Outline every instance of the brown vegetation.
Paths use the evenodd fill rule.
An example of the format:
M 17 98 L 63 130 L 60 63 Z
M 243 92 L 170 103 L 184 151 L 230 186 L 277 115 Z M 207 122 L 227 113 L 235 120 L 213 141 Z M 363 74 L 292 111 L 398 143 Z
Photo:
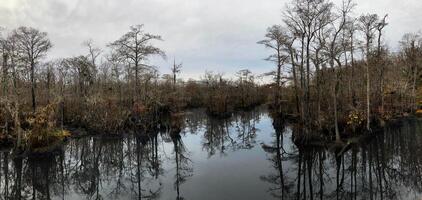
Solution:
M 223 78 L 222 74 L 206 72 L 201 81 L 177 79 L 184 66 L 173 61 L 170 74 L 160 75 L 156 67 L 149 64 L 148 59 L 155 55 L 166 59 L 165 53 L 155 44 L 162 41 L 161 36 L 145 32 L 143 25 L 132 26 L 129 31 L 108 45 L 107 51 L 97 48 L 91 39 L 83 43 L 87 54 L 45 62 L 43 58 L 52 46 L 46 33 L 30 27 L 22 27 L 3 33 L 0 38 L 1 70 L 1 119 L 2 129 L 0 140 L 15 139 L 20 147 L 24 140 L 37 147 L 50 142 L 50 136 L 56 136 L 64 126 L 81 127 L 93 132 L 104 134 L 117 134 L 128 131 L 145 133 L 160 126 L 163 117 L 170 116 L 174 118 L 185 109 L 203 107 L 213 116 L 226 117 L 238 110 L 244 110 L 268 102 L 273 116 L 291 118 L 309 130 L 318 130 L 328 132 L 340 142 L 343 132 L 362 130 L 371 131 L 372 127 L 382 124 L 389 119 L 409 113 L 420 113 L 417 103 L 421 83 L 422 59 L 422 37 L 420 33 L 404 35 L 399 52 L 392 52 L 383 43 L 383 30 L 388 25 L 387 18 L 372 14 L 355 17 L 351 14 L 355 5 L 351 0 L 345 0 L 339 7 L 328 0 L 298 0 L 287 5 L 282 24 L 269 27 L 264 40 L 257 42 L 274 51 L 266 60 L 276 63 L 275 71 L 266 74 L 274 77 L 274 83 L 263 85 L 256 84 L 258 77 L 246 69 L 239 71 L 233 79 Z
M 300 0 L 294 1 L 287 5 L 282 25 L 275 25 L 268 28 L 265 40 L 258 42 L 276 52 L 267 59 L 274 62 L 277 66 L 275 76 L 277 89 L 273 93 L 272 110 L 287 116 L 294 116 L 307 131 L 301 131 L 304 136 L 310 134 L 311 130 L 329 131 L 330 135 L 335 135 L 337 141 L 341 141 L 341 135 L 346 131 L 365 130 L 369 133 L 375 127 L 383 124 L 389 119 L 416 112 L 416 89 L 421 86 L 422 50 L 422 36 L 418 33 L 405 35 L 400 43 L 400 50 L 392 53 L 383 43 L 384 28 L 388 26 L 387 15 L 380 17 L 376 14 L 368 14 L 356 17 L 351 14 L 354 9 L 355 5 L 351 0 L 344 0 L 341 5 L 336 5 L 328 0 Z
M 144 32 L 142 25 L 131 27 L 129 31 L 120 38 L 108 45 L 110 49 L 109 53 L 105 53 L 94 45 L 93 41 L 89 40 L 83 43 L 87 50 L 87 54 L 73 57 L 42 62 L 42 58 L 52 46 L 46 34 L 33 28 L 21 27 L 7 33 L 1 38 L 2 70 L 1 78 L 2 82 L 1 96 L 4 100 L 1 109 L 3 116 L 0 122 L 4 125 L 0 137 L 2 141 L 11 140 L 16 141 L 16 146 L 23 147 L 35 148 L 50 144 L 68 133 L 60 131 L 64 127 L 83 128 L 92 133 L 101 134 L 118 134 L 124 132 L 146 133 L 162 125 L 164 118 L 170 116 L 173 127 L 177 127 L 177 117 L 184 109 L 198 107 L 205 107 L 211 115 L 222 117 L 228 116 L 236 110 L 250 108 L 265 102 L 265 95 L 259 91 L 259 87 L 254 81 L 254 77 L 249 70 L 239 71 L 238 80 L 225 79 L 220 75 L 206 73 L 203 80 L 186 82 L 177 79 L 177 75 L 181 73 L 182 65 L 175 62 L 171 69 L 173 74 L 160 76 L 156 68 L 147 64 L 148 58 L 155 55 L 165 58 L 164 52 L 152 43 L 163 39 L 159 36 Z M 107 59 L 100 63 L 98 56 L 102 56 Z M 30 38 L 37 38 L 35 43 Z M 28 47 L 38 48 L 32 50 Z M 30 82 L 25 78 L 29 76 Z

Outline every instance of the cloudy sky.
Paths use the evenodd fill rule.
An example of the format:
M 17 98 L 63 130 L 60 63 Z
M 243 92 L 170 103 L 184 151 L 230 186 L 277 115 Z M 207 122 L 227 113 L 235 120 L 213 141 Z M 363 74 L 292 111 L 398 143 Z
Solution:
M 153 58 L 150 63 L 159 66 L 160 73 L 167 73 L 174 57 L 184 63 L 183 78 L 198 78 L 206 71 L 223 72 L 228 76 L 241 69 L 247 68 L 256 73 L 263 73 L 272 70 L 272 64 L 262 60 L 269 52 L 255 42 L 262 39 L 268 26 L 281 23 L 281 12 L 288 0 L 0 0 L 0 26 L 12 29 L 18 26 L 31 26 L 47 32 L 55 47 L 49 53 L 49 58 L 68 57 L 87 53 L 81 44 L 88 39 L 93 39 L 98 46 L 105 48 L 106 44 L 117 39 L 128 30 L 130 25 L 144 24 L 147 32 L 161 35 L 165 41 L 155 43 L 167 53 L 168 60 Z M 388 20 L 390 24 L 386 29 L 386 42 L 394 49 L 403 34 L 407 32 L 415 32 L 422 29 L 422 1 L 416 0 L 355 0 L 358 5 L 355 11 L 355 16 L 364 13 L 376 13 L 380 15 L 389 14 Z M 335 4 L 341 0 L 334 0 Z

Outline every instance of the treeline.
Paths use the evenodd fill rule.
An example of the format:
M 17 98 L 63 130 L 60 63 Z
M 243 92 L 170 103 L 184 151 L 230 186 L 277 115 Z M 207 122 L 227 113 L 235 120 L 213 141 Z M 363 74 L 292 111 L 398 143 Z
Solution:
M 106 49 L 98 49 L 91 39 L 82 44 L 86 49 L 86 55 L 50 60 L 45 59 L 53 45 L 48 38 L 48 34 L 31 27 L 22 27 L 9 31 L 4 31 L 0 40 L 1 53 L 1 117 L 2 131 L 0 135 L 0 141 L 14 141 L 17 146 L 35 146 L 27 139 L 31 136 L 46 138 L 60 138 L 69 133 L 61 131 L 65 127 L 79 127 L 84 128 L 94 133 L 117 134 L 129 130 L 141 130 L 145 133 L 160 126 L 164 118 L 169 117 L 177 121 L 179 115 L 184 109 L 201 107 L 206 108 L 209 114 L 218 117 L 229 117 L 235 110 L 248 109 L 265 102 L 266 97 L 260 87 L 256 82 L 256 77 L 248 70 L 242 70 L 237 73 L 235 78 L 224 78 L 222 74 L 207 72 L 200 81 L 184 81 L 178 78 L 183 66 L 175 61 L 171 69 L 172 74 L 159 74 L 157 67 L 148 64 L 148 59 L 154 56 L 159 56 L 166 60 L 166 54 L 154 44 L 162 40 L 160 36 L 144 32 L 143 25 L 131 26 L 129 31 L 115 41 L 108 44 Z
M 282 114 L 296 119 L 309 130 L 327 130 L 335 135 L 337 140 L 341 140 L 341 134 L 349 130 L 353 131 L 362 130 L 371 131 L 374 126 L 382 125 L 385 121 L 395 117 L 414 113 L 417 109 L 418 88 L 421 84 L 422 59 L 422 37 L 420 33 L 413 33 L 405 34 L 400 42 L 399 49 L 393 52 L 384 43 L 384 31 L 388 24 L 388 15 L 381 17 L 376 14 L 364 14 L 356 17 L 352 14 L 356 5 L 350 0 L 343 0 L 342 5 L 336 5 L 329 0 L 295 0 L 288 4 L 283 14 L 282 24 L 269 27 L 264 40 L 258 42 L 274 52 L 266 59 L 275 63 L 277 67 L 274 74 L 277 89 L 273 93 L 273 109 L 276 115 Z

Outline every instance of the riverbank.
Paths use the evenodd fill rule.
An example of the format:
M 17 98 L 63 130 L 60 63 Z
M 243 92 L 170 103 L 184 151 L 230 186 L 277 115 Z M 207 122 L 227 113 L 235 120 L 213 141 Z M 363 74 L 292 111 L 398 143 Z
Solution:
M 68 137 L 75 138 L 98 135 L 105 138 L 119 138 L 127 136 L 128 134 L 145 135 L 165 130 L 171 129 L 174 131 L 181 130 L 185 125 L 185 114 L 193 109 L 187 107 L 177 110 L 172 109 L 169 105 L 160 104 L 150 105 L 148 109 L 142 105 L 136 104 L 130 109 L 113 104 L 103 104 L 97 101 L 95 104 L 96 109 L 90 105 L 83 105 L 74 103 L 64 105 L 67 107 L 73 107 L 72 113 L 67 109 L 60 108 L 61 104 L 51 105 L 41 109 L 39 113 L 34 115 L 22 116 L 26 121 L 22 125 L 26 135 L 38 140 L 27 143 L 38 148 L 44 148 L 48 149 L 51 143 L 63 140 Z M 286 123 L 290 123 L 295 130 L 294 139 L 296 145 L 311 146 L 326 146 L 339 141 L 335 141 L 335 135 L 332 126 L 330 129 L 324 128 L 317 132 L 319 127 L 307 128 L 299 123 L 298 116 L 290 115 L 281 115 L 271 111 L 272 107 L 267 104 L 263 107 L 269 107 L 267 110 L 271 115 L 275 123 L 280 123 L 282 127 Z M 346 122 L 340 123 L 341 137 L 341 143 L 346 144 L 368 135 L 372 135 L 382 130 L 384 126 L 413 116 L 405 115 L 388 118 L 390 119 L 381 123 L 373 123 L 372 133 L 367 133 L 363 126 L 353 128 Z M 209 117 L 223 120 L 228 119 L 240 112 L 250 112 L 263 106 L 259 104 L 252 104 L 251 106 L 243 107 L 239 107 L 221 115 L 214 115 L 205 107 L 199 109 L 206 113 Z M 13 147 L 16 143 L 16 134 L 8 134 L 6 138 L 4 135 L 0 141 L 3 147 Z M 65 134 L 61 136 L 48 136 L 47 132 L 54 133 L 63 129 Z M 34 129 L 39 134 L 28 134 Z M 80 115 L 74 112 L 80 110 Z M 26 147 L 25 151 L 32 148 Z M 36 121 L 42 124 L 36 125 Z M 60 123 L 60 116 L 63 121 Z M 30 137 L 26 137 L 28 142 Z M 117 110 L 120 114 L 116 115 Z M 109 105 L 106 107 L 101 105 Z
M 4 134 L 4 137 L 0 137 L 0 143 L 3 148 L 9 147 L 19 149 L 19 152 L 47 152 L 50 147 L 55 145 L 70 137 L 75 138 L 98 135 L 105 138 L 115 138 L 124 137 L 130 134 L 149 136 L 147 135 L 170 129 L 174 132 L 183 128 L 185 123 L 184 114 L 193 108 L 173 109 L 167 105 L 159 104 L 146 107 L 142 105 L 136 104 L 130 109 L 113 104 L 103 104 L 97 101 L 95 105 L 79 104 L 74 103 L 68 104 L 50 104 L 45 107 L 40 107 L 35 114 L 30 113 L 21 113 L 18 123 L 11 121 L 10 124 L 18 124 L 19 126 L 16 130 L 15 126 L 8 126 L 9 134 Z M 235 113 L 244 110 L 252 110 L 260 105 L 258 104 L 244 109 L 238 107 L 228 112 L 223 116 L 210 114 L 207 108 L 199 108 L 213 118 L 224 119 L 228 119 Z M 21 137 L 20 148 L 17 147 L 19 137 Z M 72 110 L 67 108 L 72 107 Z

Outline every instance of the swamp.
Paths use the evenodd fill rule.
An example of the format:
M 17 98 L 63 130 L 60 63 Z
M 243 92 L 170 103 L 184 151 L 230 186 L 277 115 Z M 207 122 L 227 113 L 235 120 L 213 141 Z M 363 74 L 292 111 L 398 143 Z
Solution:
M 380 0 L 267 0 L 263 1 L 245 0 L 141 0 L 98 0 L 82 1 L 60 0 L 0 0 L 0 200 L 167 199 L 234 200 L 288 199 L 304 200 L 309 199 L 422 200 L 422 35 L 419 18 L 422 2 L 410 1 L 402 4 Z

